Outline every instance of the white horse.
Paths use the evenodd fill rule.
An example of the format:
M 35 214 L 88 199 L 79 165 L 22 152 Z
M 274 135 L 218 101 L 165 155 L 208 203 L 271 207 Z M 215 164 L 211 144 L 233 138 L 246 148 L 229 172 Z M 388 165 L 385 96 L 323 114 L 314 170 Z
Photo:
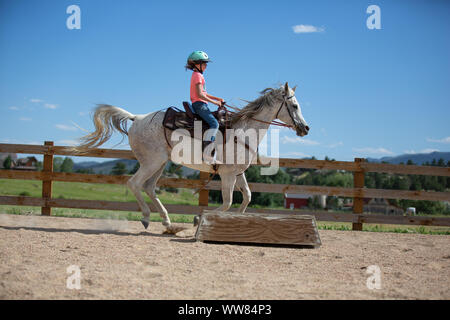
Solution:
M 128 137 L 130 147 L 140 164 L 139 170 L 128 180 L 127 184 L 135 196 L 142 211 L 143 217 L 141 221 L 145 228 L 149 226 L 150 210 L 141 194 L 141 190 L 145 191 L 155 205 L 169 233 L 175 233 L 180 230 L 172 225 L 166 209 L 158 198 L 155 191 L 156 185 L 168 161 L 173 158 L 171 152 L 174 146 L 169 144 L 163 124 L 164 112 L 158 111 L 143 115 L 134 115 L 120 108 L 103 104 L 96 107 L 93 119 L 96 130 L 88 135 L 81 138 L 82 143 L 74 149 L 80 152 L 100 146 L 109 139 L 115 129 Z M 302 115 L 300 106 L 295 96 L 295 88 L 290 88 L 287 83 L 277 89 L 267 89 L 261 92 L 261 96 L 233 115 L 231 121 L 231 128 L 245 130 L 252 129 L 266 131 L 274 119 L 278 119 L 282 121 L 289 127 L 295 130 L 299 137 L 308 134 L 309 128 Z M 216 211 L 227 211 L 231 206 L 234 187 L 240 190 L 243 196 L 243 200 L 238 211 L 244 213 L 251 199 L 251 192 L 248 186 L 244 173 L 257 155 L 257 150 L 249 149 L 249 156 L 245 164 L 233 164 L 225 163 L 214 166 L 206 163 L 196 164 L 182 164 L 193 169 L 206 172 L 214 172 L 220 174 L 223 203 Z M 128 132 L 127 130 L 127 120 L 134 121 Z M 258 144 L 264 136 L 260 136 Z

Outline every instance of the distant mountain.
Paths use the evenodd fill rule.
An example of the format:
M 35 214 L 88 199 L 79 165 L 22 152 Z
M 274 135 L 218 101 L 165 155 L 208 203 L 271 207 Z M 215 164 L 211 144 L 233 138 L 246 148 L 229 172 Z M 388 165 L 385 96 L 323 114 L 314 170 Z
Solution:
M 83 169 L 95 166 L 101 163 L 94 161 L 84 161 L 86 162 L 75 163 L 74 165 L 74 169 L 77 170 L 79 169 Z
M 81 169 L 91 169 L 94 173 L 101 174 L 110 174 L 113 168 L 116 164 L 116 163 L 120 162 L 124 163 L 127 171 L 129 171 L 133 169 L 137 161 L 136 160 L 124 159 L 120 159 L 116 160 L 112 160 L 103 162 L 88 161 L 86 162 L 74 163 L 73 170 L 74 171 Z
M 91 169 L 94 173 L 99 174 L 110 174 L 112 170 L 116 163 L 120 162 L 124 163 L 126 168 L 127 172 L 131 171 L 135 166 L 138 160 L 122 159 L 118 159 L 116 160 L 112 160 L 103 162 L 89 161 L 84 162 L 74 163 L 73 170 L 74 171 L 81 169 Z M 186 177 L 195 173 L 197 171 L 192 169 L 182 166 L 182 176 Z M 170 162 L 168 162 L 166 168 L 169 166 Z
M 433 159 L 437 161 L 442 158 L 446 165 L 450 158 L 450 152 L 430 152 L 432 153 L 412 154 L 405 154 L 393 157 L 384 157 L 379 159 L 371 158 L 366 158 L 370 162 L 377 162 L 375 163 L 387 162 L 393 164 L 407 163 L 408 160 L 411 160 L 414 164 L 421 165 L 426 162 L 432 163 Z

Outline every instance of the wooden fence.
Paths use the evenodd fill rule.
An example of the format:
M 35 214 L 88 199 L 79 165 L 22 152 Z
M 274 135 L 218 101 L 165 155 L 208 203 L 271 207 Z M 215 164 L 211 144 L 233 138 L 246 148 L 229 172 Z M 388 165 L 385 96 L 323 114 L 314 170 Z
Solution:
M 279 160 L 279 167 L 292 168 L 298 168 L 342 170 L 353 172 L 354 180 L 354 188 L 349 188 L 318 186 L 257 183 L 248 183 L 252 192 L 287 193 L 305 193 L 313 195 L 319 195 L 353 197 L 353 213 L 307 212 L 321 221 L 352 222 L 353 230 L 362 230 L 363 223 L 416 225 L 443 226 L 450 226 L 450 218 L 427 216 L 397 216 L 374 214 L 363 214 L 363 198 L 372 198 L 401 199 L 440 201 L 450 201 L 450 192 L 414 191 L 374 189 L 364 187 L 364 173 L 369 172 L 381 172 L 395 174 L 403 174 L 441 176 L 450 177 L 450 168 L 446 167 L 368 163 L 363 159 L 357 157 L 354 162 L 338 161 L 290 159 L 283 158 Z M 0 144 L 0 153 L 44 154 L 43 170 L 39 172 L 8 170 L 0 170 L 0 178 L 13 179 L 42 180 L 42 198 L 22 196 L 0 196 L 0 205 L 18 205 L 37 206 L 42 208 L 41 213 L 50 216 L 52 207 L 130 211 L 140 211 L 137 202 L 124 202 L 52 198 L 52 181 L 96 183 L 125 184 L 131 176 L 118 176 L 108 175 L 53 172 L 53 155 L 80 156 L 71 151 L 70 147 L 62 146 L 54 146 L 53 142 L 47 141 L 44 145 Z M 181 205 L 166 205 L 167 210 L 171 213 L 188 214 L 198 214 L 208 207 L 208 190 L 221 190 L 220 181 L 211 181 L 204 186 L 209 173 L 200 173 L 200 180 L 195 180 L 175 178 L 160 178 L 158 186 L 199 189 L 199 206 Z M 128 150 L 99 149 L 89 151 L 81 156 L 89 157 L 135 159 L 133 153 Z M 249 208 L 251 212 L 289 214 L 293 210 L 282 210 Z M 153 204 L 149 203 L 150 209 L 157 211 Z

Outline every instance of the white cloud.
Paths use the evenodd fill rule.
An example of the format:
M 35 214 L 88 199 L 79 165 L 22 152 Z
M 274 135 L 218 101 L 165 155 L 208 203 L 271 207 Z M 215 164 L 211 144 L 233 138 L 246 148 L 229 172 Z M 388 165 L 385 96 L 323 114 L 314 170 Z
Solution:
M 437 152 L 441 151 L 437 149 L 427 148 L 428 149 L 424 149 L 419 152 L 421 153 L 428 153 Z
M 313 156 L 300 152 L 289 152 L 287 153 L 283 153 L 282 156 L 289 157 L 291 156 L 301 158 L 299 157 L 304 158 L 310 158 Z
M 307 33 L 324 32 L 325 30 L 325 28 L 321 27 L 317 27 L 310 25 L 296 25 L 292 27 L 294 33 Z
M 41 145 L 44 143 L 36 141 L 32 141 L 20 140 L 12 138 L 12 139 L 7 138 L 5 139 L 0 140 L 0 142 L 4 143 L 17 144 L 26 144 L 37 145 Z
M 61 130 L 70 131 L 76 131 L 77 129 L 78 128 L 62 124 L 56 124 L 55 127 Z
M 343 144 L 343 142 L 341 141 L 333 144 L 327 145 L 328 148 L 335 148 L 339 146 L 342 146 Z
M 290 143 L 298 143 L 304 145 L 310 146 L 315 145 L 319 145 L 320 143 L 316 141 L 311 140 L 299 137 L 293 137 L 283 136 L 281 139 L 281 140 L 283 144 Z
M 75 146 L 79 144 L 79 141 L 73 140 L 58 140 L 60 141 L 56 141 L 60 144 L 62 144 L 70 146 Z
M 427 139 L 428 142 L 444 143 L 450 143 L 450 136 L 445 138 L 439 139 Z
M 40 99 L 34 99 L 36 98 L 28 100 L 33 103 L 39 103 L 44 101 Z
M 438 152 L 441 150 L 435 149 L 427 148 L 417 152 L 413 150 L 408 150 L 404 151 L 404 153 L 409 154 L 420 154 L 427 153 Z
M 395 154 L 391 151 L 381 147 L 377 148 L 366 147 L 364 148 L 353 148 L 353 151 L 356 152 L 366 154 L 379 154 L 387 155 L 391 155 Z
M 11 110 L 15 110 L 16 111 L 20 110 L 20 108 L 15 106 L 12 106 L 8 108 Z
M 33 119 L 25 117 L 22 117 L 18 119 L 21 121 L 30 121 Z
M 57 107 L 58 106 L 54 104 L 50 104 L 46 103 L 45 106 L 45 108 L 52 109 L 56 109 Z

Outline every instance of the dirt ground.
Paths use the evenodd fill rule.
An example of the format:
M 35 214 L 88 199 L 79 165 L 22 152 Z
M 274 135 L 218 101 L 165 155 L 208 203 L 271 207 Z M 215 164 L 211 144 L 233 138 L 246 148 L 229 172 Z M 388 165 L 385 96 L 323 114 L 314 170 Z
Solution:
M 194 241 L 195 229 L 188 225 L 189 229 L 174 236 L 163 235 L 164 227 L 159 223 L 152 223 L 146 231 L 139 222 L 0 214 L 0 299 L 7 299 L 450 299 L 450 236 L 319 230 L 322 246 L 318 249 L 210 244 Z M 368 289 L 367 278 L 377 276 L 367 273 L 372 265 L 379 266 L 381 289 Z M 80 289 L 67 289 L 67 282 L 74 284 L 75 272 L 66 269 L 72 265 L 78 266 L 80 271 Z

